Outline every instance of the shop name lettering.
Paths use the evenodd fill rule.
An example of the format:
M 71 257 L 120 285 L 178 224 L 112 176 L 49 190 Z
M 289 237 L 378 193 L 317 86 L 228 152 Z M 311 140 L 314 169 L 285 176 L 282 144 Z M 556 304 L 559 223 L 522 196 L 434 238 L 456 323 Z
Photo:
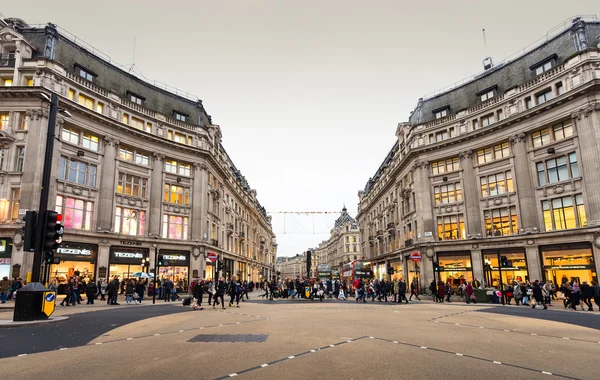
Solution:
M 494 243 L 482 243 L 481 246 L 484 247 L 504 246 L 509 245 L 523 245 L 523 242 L 521 241 L 516 241 L 512 242 Z
M 182 255 L 178 256 L 179 255 L 163 255 L 163 259 L 165 260 L 169 260 L 182 261 L 186 260 L 186 257 Z
M 87 256 L 91 256 L 92 254 L 91 250 L 83 249 L 60 248 L 58 248 L 56 252 L 60 254 L 78 255 Z
M 138 241 L 123 240 L 119 242 L 124 245 L 132 245 L 141 246 L 142 244 L 142 243 Z
M 114 256 L 120 258 L 142 258 L 144 257 L 142 253 L 138 253 L 120 252 L 114 252 Z

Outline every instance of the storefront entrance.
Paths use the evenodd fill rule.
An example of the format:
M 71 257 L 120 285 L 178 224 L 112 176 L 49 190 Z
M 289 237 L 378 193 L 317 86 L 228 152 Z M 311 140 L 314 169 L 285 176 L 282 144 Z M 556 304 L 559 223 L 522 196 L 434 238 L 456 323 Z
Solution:
M 499 250 L 483 250 L 484 270 L 484 278 L 486 286 L 500 287 L 499 256 L 506 256 L 507 260 L 512 266 L 501 268 L 501 275 L 502 283 L 505 287 L 507 284 L 512 285 L 516 282 L 522 283 L 527 281 L 529 278 L 525 253 L 524 249 L 503 249 Z
M 392 280 L 396 279 L 399 280 L 404 278 L 403 275 L 403 270 L 402 261 L 398 260 L 394 261 L 391 261 L 389 265 L 394 270 L 394 274 L 391 277 Z
M 591 244 L 587 243 L 564 245 L 550 246 L 540 246 L 540 253 L 544 267 L 544 275 L 546 280 L 550 280 L 559 285 L 566 279 L 571 282 L 575 281 L 580 284 L 585 280 L 589 284 L 593 281 L 598 281 L 598 276 L 596 271 L 592 248 Z
M 459 286 L 463 283 L 468 283 L 469 281 L 473 281 L 473 274 L 471 260 L 471 255 L 469 251 L 463 252 L 438 252 L 439 272 L 439 279 L 445 284 L 449 284 L 454 290 L 457 295 Z
M 385 262 L 383 263 L 378 263 L 374 265 L 374 278 L 377 279 L 387 279 L 387 275 L 386 266 Z
M 49 272 L 49 281 L 57 280 L 58 284 L 66 284 L 71 277 L 77 276 L 87 282 L 90 280 L 95 280 L 95 269 L 97 257 L 97 245 L 71 242 L 63 242 L 60 247 L 56 249 L 55 256 L 60 259 L 60 263 L 50 265 Z
M 169 278 L 173 282 L 177 289 L 181 289 L 186 292 L 189 281 L 189 275 L 190 253 L 189 251 L 182 251 L 160 250 L 159 261 L 163 265 L 159 267 L 159 271 L 158 275 L 160 279 Z
M 142 262 L 148 258 L 148 249 L 142 248 L 118 247 L 111 247 L 110 252 L 108 277 L 111 278 L 118 275 L 120 280 L 131 278 L 134 273 L 142 271 Z
M 6 276 L 10 278 L 11 261 L 12 251 L 12 239 L 0 239 L 0 279 Z
M 203 277 L 206 279 L 213 279 L 215 275 L 214 273 L 215 267 L 214 263 L 207 259 L 206 258 L 206 263 Z
M 419 292 L 421 292 L 424 287 L 421 280 L 420 263 L 417 263 L 411 260 L 407 256 L 403 258 L 408 261 L 407 262 L 408 276 L 407 289 L 410 289 L 410 284 L 416 281 Z

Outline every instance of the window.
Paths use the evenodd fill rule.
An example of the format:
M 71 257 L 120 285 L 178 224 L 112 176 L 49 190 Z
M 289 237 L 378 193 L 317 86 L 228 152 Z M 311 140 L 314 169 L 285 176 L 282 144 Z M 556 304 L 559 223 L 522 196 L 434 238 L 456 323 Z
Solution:
M 20 196 L 20 189 L 18 188 L 14 188 L 12 189 L 11 190 L 11 197 L 12 205 L 11 216 L 12 220 L 16 220 L 19 219 Z
M 434 197 L 436 205 L 442 204 L 446 204 L 456 202 L 462 200 L 462 192 L 460 183 L 438 186 L 434 186 Z
M 553 128 L 552 126 L 553 136 L 555 141 L 559 141 L 566 138 L 571 137 L 573 134 L 573 130 L 571 121 L 566 121 L 553 125 Z
M 73 129 L 67 127 L 63 127 L 62 129 L 61 138 L 63 141 L 68 142 L 72 144 L 78 145 L 79 143 L 79 132 Z
M 543 73 L 549 70 L 553 67 L 553 60 L 551 60 L 534 67 L 533 69 L 535 73 L 535 75 L 538 75 Z
M 190 204 L 190 188 L 175 185 L 165 184 L 164 189 L 164 202 L 173 204 L 186 205 Z
M 77 67 L 79 76 L 89 81 L 93 81 L 95 76 L 95 75 L 85 69 L 81 68 L 82 67 Z
M 578 163 L 576 153 L 574 152 L 564 156 L 562 156 L 547 160 L 544 162 L 538 162 L 536 165 L 539 186 L 541 186 L 579 177 Z
M 123 145 L 119 146 L 119 158 L 122 160 L 132 162 L 136 164 L 140 165 L 149 166 L 149 156 L 148 154 Z
M 182 113 L 175 111 L 173 111 L 173 115 L 175 119 L 179 121 L 186 122 L 188 116 Z
M 69 182 L 96 187 L 96 166 L 84 162 L 78 161 L 62 156 L 61 155 L 59 162 L 58 179 L 64 180 Z
M 565 89 L 562 82 L 558 82 L 555 87 L 556 87 L 556 91 L 558 95 L 560 95 L 564 94 L 565 90 Z
M 118 179 L 117 193 L 137 197 L 146 198 L 147 182 L 147 178 L 144 178 L 137 176 L 120 172 Z
M 165 160 L 165 171 L 166 171 L 173 174 L 177 174 L 185 176 L 190 176 L 191 174 L 191 165 L 189 164 L 185 164 L 178 162 L 174 160 Z
M 188 217 L 184 217 L 180 216 L 164 214 L 163 217 L 163 226 L 162 237 L 164 238 L 182 240 L 187 240 L 188 232 Z M 216 236 L 212 239 L 216 239 Z
M 533 147 L 539 147 L 550 144 L 550 128 L 546 128 L 539 131 L 532 133 L 532 137 Z
M 486 236 L 490 237 L 497 236 L 502 236 L 514 234 L 518 234 L 519 229 L 518 224 L 518 219 L 515 207 L 508 207 L 510 208 L 505 208 L 489 210 L 484 211 L 484 218 L 485 222 Z
M 132 116 L 130 119 L 130 121 L 129 125 L 135 127 L 133 128 L 139 129 L 146 132 L 151 132 L 151 124 L 149 123 L 145 126 L 144 120 L 142 120 Z
M 78 99 L 78 103 L 83 106 L 89 109 L 94 109 L 94 99 L 93 99 L 81 94 L 79 94 Z
M 0 148 L 0 171 L 3 170 L 4 164 L 5 154 L 5 150 L 4 148 Z
M 92 226 L 93 206 L 93 202 L 58 195 L 56 199 L 56 206 L 55 211 L 63 215 L 63 226 L 66 228 L 70 228 L 86 230 L 91 230 Z
M 10 87 L 11 86 L 12 86 L 13 81 L 11 80 L 13 79 L 5 79 L 4 82 L 4 86 Z
M 574 196 L 568 196 L 550 200 L 542 201 L 542 209 L 545 227 L 546 231 L 561 230 L 587 226 L 587 222 L 582 195 L 579 194 Z
M 98 143 L 99 139 L 98 137 L 86 132 L 83 133 L 82 145 L 83 147 L 94 151 L 98 151 Z
M 128 208 L 116 207 L 115 218 L 114 232 L 123 234 L 128 235 L 144 235 L 145 229 L 145 211 L 134 210 Z
M 18 172 L 22 172 L 23 170 L 24 161 L 25 153 L 25 147 L 17 147 L 17 151 L 16 170 Z
M 496 95 L 495 92 L 495 90 L 489 90 L 479 95 L 481 102 L 484 102 L 492 98 Z
M 144 102 L 145 100 L 146 99 L 138 95 L 132 93 L 128 93 L 130 101 L 141 106 Z
M 438 235 L 439 240 L 451 240 L 466 239 L 466 233 L 464 223 L 464 218 L 462 214 L 458 215 L 446 216 L 441 217 L 437 217 L 437 221 Z
M 167 133 L 167 137 L 168 139 L 179 143 L 191 145 L 192 138 L 180 133 L 172 131 L 173 130 L 168 130 Z
M 480 178 L 481 190 L 482 197 L 494 196 L 512 192 L 514 192 L 514 185 L 511 171 L 504 173 L 499 173 L 483 177 Z
M 543 92 L 536 95 L 537 104 L 539 105 L 544 103 L 552 99 L 553 95 L 552 90 L 550 89 L 548 89 Z
M 0 112 L 0 130 L 7 130 L 9 129 L 10 115 L 8 112 Z
M 485 127 L 490 125 L 494 123 L 495 122 L 494 118 L 494 114 L 488 114 L 490 115 L 483 116 L 481 119 L 481 123 L 482 127 Z
M 444 140 L 448 138 L 448 133 L 445 129 L 444 131 L 437 132 L 435 136 L 437 142 L 443 141 Z
M 19 123 L 20 130 L 28 130 L 30 119 L 31 121 L 30 115 L 29 117 L 26 113 L 22 113 L 22 117 L 20 125 Z
M 433 174 L 440 174 L 457 170 L 459 170 L 460 166 L 458 157 L 453 158 L 434 162 L 432 164 L 432 170 Z
M 449 108 L 445 108 L 445 109 L 433 111 L 434 114 L 436 119 L 440 119 L 444 117 L 448 116 L 448 114 Z
M 100 113 L 101 115 L 103 112 L 104 107 L 103 103 L 99 102 L 97 102 L 96 107 L 96 112 Z
M 75 99 L 75 90 L 71 89 L 69 89 L 68 92 L 68 99 L 72 100 L 73 102 Z
M 525 103 L 526 109 L 529 109 L 533 107 L 533 102 L 531 97 L 527 97 L 526 99 L 525 97 Z

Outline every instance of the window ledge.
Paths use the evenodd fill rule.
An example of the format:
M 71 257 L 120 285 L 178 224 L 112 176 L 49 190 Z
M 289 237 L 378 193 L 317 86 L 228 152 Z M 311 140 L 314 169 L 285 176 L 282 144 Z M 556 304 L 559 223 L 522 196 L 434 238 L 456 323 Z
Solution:
M 555 187 L 558 186 L 563 186 L 567 184 L 572 184 L 576 181 L 580 181 L 583 179 L 580 175 L 579 177 L 575 177 L 570 179 L 544 184 L 546 185 L 539 185 L 535 188 L 538 190 L 542 190 Z M 579 190 L 571 190 L 574 191 L 581 191 Z

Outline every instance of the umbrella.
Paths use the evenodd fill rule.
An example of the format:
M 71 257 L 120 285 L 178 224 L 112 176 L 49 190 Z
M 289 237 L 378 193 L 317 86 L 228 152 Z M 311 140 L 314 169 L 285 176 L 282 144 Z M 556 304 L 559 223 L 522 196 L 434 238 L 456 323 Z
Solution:
M 154 276 L 153 274 L 149 274 L 144 272 L 135 272 L 137 273 L 133 273 L 131 276 L 135 277 L 144 278 L 153 278 Z

